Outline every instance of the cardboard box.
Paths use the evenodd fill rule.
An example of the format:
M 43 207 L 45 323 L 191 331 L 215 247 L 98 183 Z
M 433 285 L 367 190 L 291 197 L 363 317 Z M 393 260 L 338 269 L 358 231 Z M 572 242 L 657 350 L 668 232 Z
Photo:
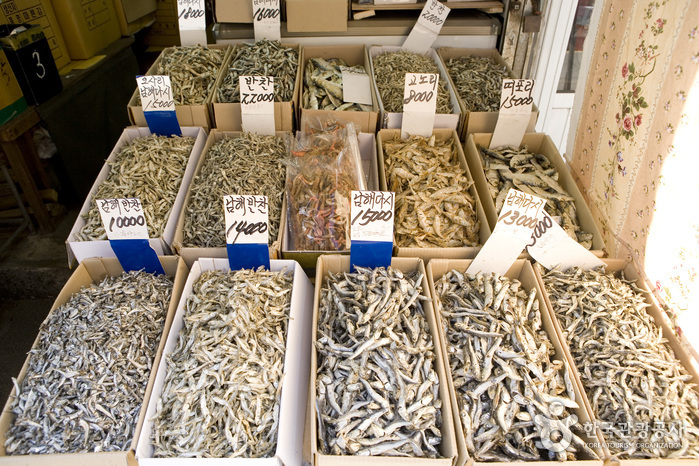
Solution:
M 129 36 L 154 23 L 156 18 L 155 14 L 157 6 L 156 0 L 113 0 L 116 14 L 119 24 L 122 36 Z
M 358 133 L 358 140 L 367 190 L 380 190 L 377 160 L 376 147 L 376 140 L 374 134 L 366 133 Z M 348 255 L 350 251 L 313 251 L 293 250 L 289 247 L 291 234 L 288 217 L 285 226 L 280 230 L 283 230 L 281 254 L 284 259 L 290 259 L 299 263 L 305 270 L 312 271 L 315 269 L 318 257 L 324 254 L 335 254 Z
M 216 85 L 214 85 L 210 94 L 206 99 L 204 103 L 195 105 L 176 105 L 176 115 L 180 126 L 193 126 L 202 127 L 207 131 L 213 126 L 210 111 L 211 103 L 212 99 L 215 94 Z M 138 88 L 136 88 L 127 106 L 130 120 L 135 126 L 144 127 L 148 127 L 140 101 Z M 214 49 L 222 49 L 226 51 L 222 61 L 222 65 L 219 71 L 219 77 L 225 68 L 224 65 L 227 61 L 231 49 L 230 45 L 222 44 L 213 44 L 205 46 Z M 154 75 L 164 54 L 168 53 L 174 49 L 169 47 L 164 49 L 147 72 L 146 75 Z
M 153 450 L 150 441 L 154 416 L 166 375 L 168 357 L 175 348 L 181 330 L 183 326 L 184 308 L 187 296 L 191 294 L 193 284 L 205 270 L 229 270 L 228 261 L 223 259 L 202 258 L 195 263 L 188 277 L 163 351 L 163 355 L 157 368 L 152 393 L 147 406 L 145 421 L 136 445 L 135 455 L 140 466 L 196 464 L 210 464 L 215 461 L 224 464 L 269 465 L 301 465 L 302 445 L 309 377 L 310 363 L 308 357 L 311 350 L 311 311 L 313 304 L 313 287 L 300 266 L 292 261 L 271 260 L 271 271 L 279 271 L 285 269 L 293 272 L 293 281 L 283 374 L 284 378 L 279 411 L 279 425 L 277 449 L 273 458 L 243 459 L 152 458 Z
M 418 257 L 426 261 L 435 258 L 470 259 L 475 258 L 482 246 L 471 246 L 444 248 L 436 248 L 402 247 L 394 245 L 394 255 L 398 257 Z M 386 175 L 383 148 L 383 142 L 400 139 L 401 129 L 381 129 L 377 136 L 380 187 L 382 191 L 388 191 L 388 181 Z M 459 164 L 469 180 L 473 180 L 457 133 L 452 129 L 434 129 L 433 134 L 440 141 L 452 139 L 454 148 L 457 152 Z M 474 182 L 467 192 L 475 201 L 475 210 L 480 226 L 479 245 L 485 244 L 491 233 L 486 216 Z
M 228 258 L 228 254 L 227 247 L 211 247 L 207 248 L 186 246 L 183 245 L 186 209 L 191 197 L 193 189 L 196 189 L 191 182 L 188 187 L 185 199 L 179 212 L 178 220 L 173 241 L 173 248 L 185 261 L 188 267 L 191 267 L 197 259 L 204 257 L 211 258 Z M 210 132 L 194 172 L 194 177 L 198 176 L 206 160 L 209 149 L 215 144 L 226 138 L 236 138 L 242 136 L 241 132 L 222 131 L 215 129 Z M 282 236 L 282 232 L 286 223 L 286 193 L 284 193 L 284 199 L 282 205 L 279 231 L 278 236 L 269 247 L 270 259 L 278 259 L 280 255 Z M 287 136 L 290 140 L 291 136 L 290 133 L 282 132 L 277 132 L 277 137 L 282 137 Z M 223 204 L 221 198 L 221 210 L 223 214 Z M 235 158 L 235 153 L 230 155 Z M 224 233 L 222 230 L 221 234 L 223 238 Z M 265 193 L 257 193 L 261 196 Z
M 435 360 L 435 368 L 438 376 L 442 419 L 441 431 L 442 443 L 438 448 L 443 458 L 434 459 L 413 457 L 405 458 L 374 456 L 342 456 L 320 454 L 317 443 L 318 433 L 316 401 L 316 376 L 318 364 L 318 359 L 314 346 L 311 352 L 311 373 L 310 390 L 312 394 L 311 403 L 312 414 L 311 418 L 311 447 L 315 466 L 338 465 L 395 465 L 404 463 L 416 466 L 427 465 L 453 466 L 457 454 L 457 449 L 454 428 L 453 411 L 447 383 L 448 375 L 444 364 L 445 358 L 439 338 L 439 330 L 430 294 L 423 261 L 417 258 L 392 258 L 391 266 L 405 273 L 417 271 L 422 272 L 422 296 L 427 297 L 421 302 L 434 344 Z M 319 257 L 315 278 L 315 292 L 311 338 L 314 344 L 317 340 L 318 315 L 321 311 L 320 306 L 321 290 L 329 273 L 350 272 L 350 260 L 349 256 L 326 255 Z
M 152 391 L 155 378 L 155 371 L 151 371 L 144 395 L 143 406 L 140 411 L 133 438 L 128 451 L 62 454 L 46 454 L 6 456 L 5 444 L 6 434 L 14 419 L 14 414 L 11 410 L 11 404 L 17 393 L 14 387 L 0 417 L 0 464 L 17 466 L 30 464 L 42 466 L 54 466 L 58 464 L 86 464 L 106 466 L 123 466 L 134 464 L 133 450 L 145 419 L 145 407 Z M 118 276 L 124 272 L 117 258 L 94 258 L 85 260 L 78 266 L 60 292 L 51 308 L 51 312 L 67 302 L 73 294 L 78 292 L 84 287 L 102 280 L 108 276 Z M 152 367 L 158 367 L 169 330 L 189 271 L 182 260 L 173 256 L 159 258 L 167 276 L 174 278 L 174 284 L 171 301 L 168 309 L 162 334 Z M 27 358 L 17 379 L 20 383 L 27 374 L 30 356 Z M 35 348 L 39 341 L 38 334 L 33 346 Z
M 143 38 L 144 44 L 151 46 L 157 46 L 168 47 L 180 45 L 180 40 L 178 19 L 177 2 L 174 0 L 156 0 L 155 21 L 144 33 Z
M 221 23 L 253 23 L 252 0 L 215 0 L 215 12 L 216 22 Z
M 74 60 L 88 59 L 121 37 L 120 28 L 112 0 L 52 0 L 52 5 L 65 40 L 69 56 Z
M 304 46 L 303 51 L 301 89 L 299 97 L 299 119 L 302 129 L 306 118 L 323 117 L 329 115 L 338 119 L 353 122 L 361 132 L 376 133 L 379 111 L 379 105 L 367 50 L 365 44 L 353 45 L 315 46 Z M 317 110 L 304 108 L 303 99 L 306 65 L 310 58 L 321 58 L 327 60 L 333 58 L 339 58 L 345 61 L 348 66 L 364 66 L 371 80 L 372 112 L 356 111 Z
M 462 116 L 457 97 L 450 83 L 447 72 L 438 56 L 436 51 L 432 48 L 426 53 L 435 63 L 439 69 L 440 75 L 440 79 L 444 80 L 449 93 L 450 102 L 452 110 L 451 114 L 436 114 L 435 117 L 433 128 L 438 129 L 452 129 L 459 130 Z M 376 81 L 376 74 L 374 68 L 373 61 L 375 57 L 384 53 L 401 51 L 401 47 L 397 46 L 375 46 L 370 47 L 369 51 L 370 55 L 373 80 L 376 94 L 379 100 L 381 114 L 380 128 L 401 129 L 403 113 L 398 113 L 386 112 Z
M 461 134 L 462 140 L 465 140 L 470 133 L 490 133 L 494 132 L 499 114 L 499 112 L 473 112 L 468 109 L 464 101 L 461 97 L 451 77 L 447 64 L 448 60 L 459 57 L 470 56 L 488 57 L 495 61 L 506 69 L 508 77 L 514 78 L 514 74 L 509 66 L 501 56 L 495 49 L 474 49 L 464 48 L 442 47 L 437 52 L 447 72 L 450 85 L 454 90 L 458 100 L 462 115 L 463 122 Z M 536 104 L 533 104 L 531 117 L 526 132 L 534 132 L 539 112 Z
M 539 153 L 548 158 L 559 174 L 558 183 L 573 197 L 579 224 L 582 229 L 593 234 L 592 247 L 591 252 L 599 257 L 603 257 L 605 255 L 603 238 L 585 201 L 566 164 L 555 145 L 549 136 L 541 133 L 525 133 L 520 147 L 527 146 L 529 151 Z M 464 148 L 467 161 L 487 217 L 491 230 L 495 228 L 498 216 L 495 207 L 495 203 L 488 190 L 481 157 L 476 145 L 488 147 L 493 134 L 470 134 L 467 139 Z
M 0 23 L 4 23 L 16 25 L 27 23 L 40 25 L 48 42 L 57 68 L 62 68 L 70 62 L 67 48 L 50 0 L 5 0 L 0 3 Z
M 348 0 L 286 0 L 286 10 L 287 32 L 342 32 L 347 31 Z
M 445 362 L 450 398 L 454 421 L 459 454 L 456 464 L 461 465 L 472 462 L 478 465 L 502 465 L 510 463 L 487 462 L 474 462 L 468 454 L 464 432 L 452 376 L 453 371 L 450 364 L 446 344 L 446 336 L 443 332 L 441 313 L 442 304 L 436 293 L 435 283 L 450 270 L 454 269 L 462 273 L 466 271 L 473 260 L 434 259 L 429 262 L 427 268 L 427 276 L 434 303 L 434 311 L 437 321 L 437 328 L 440 329 L 439 339 L 441 347 L 441 354 L 445 355 Z M 551 359 L 560 360 L 569 366 L 569 372 L 577 377 L 577 373 L 570 370 L 570 362 L 566 355 L 567 347 L 556 331 L 551 316 L 546 310 L 540 284 L 529 261 L 518 259 L 507 272 L 506 277 L 519 280 L 524 290 L 536 289 L 536 297 L 542 305 L 541 310 L 542 329 L 547 333 L 553 346 L 555 353 Z M 582 406 L 571 410 L 578 418 L 581 425 L 592 420 L 587 410 Z M 602 466 L 603 459 L 582 458 L 574 463 L 589 466 Z M 580 432 L 581 438 L 587 443 L 600 443 L 599 431 L 585 439 L 585 432 Z M 578 401 L 585 398 L 579 386 L 574 384 L 575 397 Z M 548 461 L 529 461 L 524 464 L 542 466 L 551 463 Z M 601 458 L 606 458 L 603 450 L 593 448 Z
M 4 52 L 0 48 L 0 74 L 7 73 L 8 79 L 0 80 L 0 125 L 3 125 L 22 112 L 27 108 L 27 103 L 24 97 L 21 89 L 13 73 L 10 65 Z
M 228 131 L 242 131 L 242 125 L 241 104 L 230 102 L 218 102 L 218 90 L 222 85 L 224 80 L 228 74 L 228 70 L 235 56 L 236 50 L 232 49 L 215 84 L 212 97 L 213 120 L 217 129 Z M 299 44 L 294 44 L 282 43 L 283 47 L 292 48 L 299 51 L 299 65 L 295 79 L 294 86 L 293 96 L 291 101 L 281 102 L 274 102 L 275 131 L 294 131 L 294 122 L 295 110 L 298 104 L 301 84 L 301 69 L 300 62 L 302 54 Z
M 131 128 L 125 129 L 98 175 L 84 203 L 73 227 L 66 241 L 69 266 L 76 260 L 80 262 L 89 257 L 116 257 L 108 240 L 92 241 L 77 241 L 76 236 L 86 223 L 83 216 L 88 213 L 92 205 L 94 196 L 99 186 L 108 176 L 111 164 L 126 143 L 130 142 L 139 137 L 144 137 L 151 134 L 148 128 Z M 170 254 L 178 218 L 196 166 L 206 141 L 206 134 L 202 128 L 184 127 L 182 131 L 183 135 L 196 138 L 182 181 L 161 237 L 149 239 L 149 243 L 158 255 Z

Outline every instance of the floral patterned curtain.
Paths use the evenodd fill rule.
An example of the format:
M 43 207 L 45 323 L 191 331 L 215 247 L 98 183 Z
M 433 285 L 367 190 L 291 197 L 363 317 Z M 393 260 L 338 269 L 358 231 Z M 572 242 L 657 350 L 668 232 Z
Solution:
M 610 256 L 632 259 L 656 291 L 656 295 L 675 312 L 693 308 L 693 312 L 680 313 L 679 325 L 689 332 L 689 325 L 699 328 L 699 191 L 699 0 L 605 0 L 602 11 L 571 161 L 571 167 L 601 227 Z M 693 332 L 699 339 L 699 331 L 694 327 Z

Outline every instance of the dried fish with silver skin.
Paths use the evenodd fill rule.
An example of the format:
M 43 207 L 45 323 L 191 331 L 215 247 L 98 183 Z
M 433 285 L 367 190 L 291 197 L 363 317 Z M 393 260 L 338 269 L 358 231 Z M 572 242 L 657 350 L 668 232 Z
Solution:
M 599 420 L 611 453 L 618 458 L 699 458 L 699 398 L 691 381 L 692 377 L 677 359 L 662 333 L 662 329 L 645 311 L 647 305 L 643 292 L 632 283 L 599 269 L 587 271 L 574 267 L 564 272 L 556 268 L 541 275 L 555 314 L 559 321 L 594 413 Z
M 348 102 L 344 102 L 342 68 L 349 68 L 359 73 L 366 74 L 366 70 L 361 66 L 349 67 L 345 61 L 336 57 L 326 60 L 322 58 L 310 58 L 307 63 L 304 72 L 303 108 L 344 111 L 371 111 L 371 105 Z
M 555 167 L 544 154 L 529 152 L 526 146 L 519 149 L 512 147 L 504 147 L 497 149 L 489 149 L 478 145 L 489 192 L 495 204 L 496 212 L 500 212 L 504 203 L 508 191 L 512 188 L 546 199 L 545 211 L 555 219 L 568 235 L 587 249 L 592 247 L 593 234 L 582 230 L 578 220 L 574 199 L 558 182 L 559 175 Z
M 280 42 L 266 39 L 262 39 L 254 43 L 241 43 L 235 49 L 224 79 L 217 91 L 218 95 L 218 102 L 240 102 L 240 95 L 239 76 L 274 76 L 275 102 L 288 102 L 292 100 L 299 63 L 299 50 L 283 46 Z
M 477 219 L 475 201 L 468 192 L 474 181 L 468 179 L 458 160 L 458 153 L 453 139 L 437 140 L 434 135 L 429 138 L 414 135 L 407 140 L 398 139 L 383 141 L 383 150 L 388 189 L 396 193 L 395 207 L 395 242 L 400 247 L 451 247 L 476 246 L 479 242 L 480 223 Z
M 269 245 L 277 241 L 281 217 L 286 171 L 284 159 L 287 155 L 288 138 L 277 136 L 267 136 L 254 133 L 244 133 L 238 137 L 227 137 L 216 143 L 204 154 L 205 158 L 199 172 L 193 179 L 190 190 L 191 194 L 184 211 L 183 243 L 184 247 L 225 247 L 225 221 L 223 207 L 223 195 L 264 195 L 268 197 L 269 235 Z
M 75 236 L 76 241 L 106 240 L 107 236 L 95 200 L 117 198 L 140 198 L 150 238 L 156 238 L 162 235 L 174 205 L 195 140 L 191 137 L 149 135 L 137 138 L 125 145 L 110 164 L 110 170 L 107 177 L 99 186 L 94 194 L 92 206 L 84 218 L 86 223 Z
M 464 102 L 466 110 L 474 112 L 499 112 L 502 84 L 503 79 L 509 78 L 505 65 L 498 64 L 495 60 L 489 57 L 473 56 L 454 57 L 446 61 L 446 68 L 455 86 L 455 90 Z
M 194 284 L 192 292 L 186 299 L 184 321 L 175 349 L 167 358 L 167 372 L 154 419 L 152 438 L 154 457 L 243 458 L 273 457 L 276 451 L 285 349 L 291 298 L 292 274 L 285 271 L 273 272 L 261 270 L 220 270 L 203 272 Z
M 439 393 L 439 382 L 436 370 L 436 350 L 422 306 L 421 272 L 406 274 L 392 267 L 372 269 L 357 267 L 355 273 L 329 274 L 322 285 L 316 343 L 317 360 L 316 399 L 319 450 L 325 454 L 386 456 L 441 457 L 438 448 L 441 443 L 442 403 Z
M 502 461 L 575 460 L 577 451 L 584 451 L 593 458 L 598 457 L 574 431 L 580 427 L 576 415 L 569 410 L 578 407 L 566 366 L 561 360 L 551 360 L 554 350 L 546 331 L 541 328 L 541 316 L 535 288 L 526 292 L 518 280 L 495 274 L 469 275 L 452 269 L 435 283 L 436 300 L 441 314 L 446 346 L 462 425 L 469 455 L 477 461 Z
M 154 359 L 163 329 L 173 287 L 172 280 L 163 275 L 155 275 L 142 272 L 129 272 L 115 277 L 107 277 L 99 283 L 95 283 L 72 295 L 66 303 L 52 311 L 40 328 L 37 345 L 30 351 L 28 371 L 21 382 L 14 381 L 17 395 L 12 402 L 11 409 L 15 416 L 6 434 L 5 447 L 8 455 L 127 451 L 132 441 Z
M 437 92 L 436 114 L 451 114 L 450 96 L 445 80 L 441 75 L 438 65 L 429 56 L 407 51 L 398 51 L 396 52 L 386 52 L 373 57 L 374 76 L 382 101 L 385 111 L 395 113 L 402 113 L 406 73 L 431 73 L 440 75 Z

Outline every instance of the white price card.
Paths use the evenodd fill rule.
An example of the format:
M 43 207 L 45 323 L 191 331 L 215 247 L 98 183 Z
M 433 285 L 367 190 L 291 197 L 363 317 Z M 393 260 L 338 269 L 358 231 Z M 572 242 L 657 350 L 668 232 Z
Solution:
M 355 103 L 368 105 L 372 105 L 371 86 L 370 76 L 364 71 L 358 70 L 354 68 L 341 66 L 343 97 L 343 101 L 347 103 Z
M 175 111 L 175 106 L 171 84 L 170 77 L 166 75 L 159 75 L 157 76 L 138 76 L 137 79 L 138 88 L 142 103 L 142 108 L 144 112 L 153 111 Z
M 395 205 L 395 192 L 371 191 L 352 191 L 351 195 L 352 199 L 350 211 L 351 223 L 351 228 L 350 232 L 352 241 L 370 241 L 393 242 L 394 209 Z
M 527 252 L 538 262 L 549 269 L 559 266 L 563 270 L 573 267 L 579 267 L 585 269 L 592 269 L 604 265 L 603 261 L 573 239 L 566 232 L 548 213 L 544 212 L 542 217 L 535 226 L 530 242 L 527 246 Z
M 206 45 L 207 41 L 206 32 L 206 23 L 205 6 L 206 0 L 177 0 L 178 16 L 178 22 L 180 34 L 181 45 Z
M 495 227 L 491 235 L 466 272 L 473 274 L 480 272 L 505 274 L 531 239 L 535 226 L 542 217 L 546 200 L 514 189 L 510 189 L 505 200 Z
M 432 135 L 435 115 L 439 80 L 439 74 L 410 73 L 406 73 L 405 80 L 403 107 L 403 114 L 401 132 L 401 137 L 405 138 L 411 135 L 417 135 L 428 137 Z
M 231 244 L 268 244 L 269 236 L 268 201 L 267 196 L 251 195 L 225 195 L 223 200 L 226 235 L 226 243 Z
M 130 239 L 149 239 L 146 221 L 140 199 L 136 198 L 113 198 L 111 199 L 99 199 L 95 201 L 97 205 L 107 236 L 109 240 Z
M 241 108 L 241 115 L 243 131 L 269 135 L 275 135 L 274 104 L 275 90 L 274 83 L 274 78 L 265 76 L 239 76 Z
M 530 121 L 533 103 L 532 93 L 534 86 L 534 81 L 530 79 L 503 79 L 501 94 L 501 99 L 497 123 L 491 140 L 489 148 L 493 149 L 504 146 L 510 146 L 519 147 Z
M 253 17 L 254 35 L 255 41 L 263 39 L 281 41 L 280 22 L 280 0 L 252 0 L 252 5 Z
M 423 54 L 428 51 L 437 38 L 445 21 L 451 9 L 436 0 L 427 0 L 415 25 L 402 46 L 401 49 Z

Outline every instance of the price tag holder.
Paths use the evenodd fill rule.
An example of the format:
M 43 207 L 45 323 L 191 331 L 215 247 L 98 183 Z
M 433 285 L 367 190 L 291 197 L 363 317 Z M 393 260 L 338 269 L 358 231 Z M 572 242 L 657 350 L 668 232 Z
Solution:
M 149 273 L 165 274 L 164 270 L 155 252 L 150 246 L 147 226 L 140 199 L 136 198 L 96 199 L 97 206 L 112 249 L 125 271 L 144 270 Z
M 394 221 L 395 193 L 378 191 L 352 191 L 351 196 L 352 200 L 350 210 L 351 222 L 350 233 L 351 237 L 350 260 L 352 271 L 355 266 L 374 268 L 390 266 L 393 248 L 393 233 Z
M 538 262 L 548 269 L 558 266 L 565 270 L 572 267 L 577 267 L 588 269 L 604 266 L 604 262 L 568 235 L 548 213 L 543 212 L 542 218 L 537 222 L 529 244 L 527 244 L 527 252 Z
M 542 217 L 546 200 L 514 189 L 510 189 L 505 200 L 495 227 L 491 235 L 469 267 L 467 273 L 475 275 L 479 272 L 505 274 L 531 239 L 535 226 Z
M 368 74 L 349 67 L 341 66 L 343 94 L 343 101 L 347 103 L 355 103 L 359 104 L 372 105 L 371 84 L 370 78 Z
M 274 90 L 274 77 L 246 76 L 239 76 L 242 127 L 244 132 L 252 132 L 265 135 L 275 135 L 274 102 L 275 93 Z
M 232 270 L 245 269 L 255 269 L 263 265 L 268 271 L 270 268 L 269 249 L 268 244 L 269 238 L 268 201 L 267 196 L 247 195 L 228 195 L 223 197 L 224 214 L 226 231 L 225 232 L 229 263 Z
M 427 0 L 416 23 L 401 48 L 408 51 L 423 54 L 428 51 L 437 38 L 445 21 L 451 9 L 436 0 Z
M 207 45 L 206 28 L 205 0 L 177 0 L 178 16 L 178 24 L 179 26 L 181 46 L 202 45 Z
M 255 41 L 265 39 L 281 41 L 280 22 L 280 0 L 252 0 L 254 35 Z
M 405 138 L 411 135 L 418 135 L 426 137 L 430 137 L 433 131 L 436 108 L 439 78 L 439 74 L 406 73 L 405 80 L 403 107 L 403 114 L 401 130 L 401 137 Z
M 501 95 L 501 100 L 498 118 L 489 147 L 491 149 L 506 146 L 510 146 L 519 147 L 530 120 L 531 116 L 533 101 L 532 94 L 534 81 L 529 79 L 503 79 Z
M 170 77 L 166 75 L 159 75 L 157 76 L 137 76 L 137 82 L 143 110 L 145 118 L 151 133 L 164 136 L 183 135 L 177 119 L 171 84 Z

